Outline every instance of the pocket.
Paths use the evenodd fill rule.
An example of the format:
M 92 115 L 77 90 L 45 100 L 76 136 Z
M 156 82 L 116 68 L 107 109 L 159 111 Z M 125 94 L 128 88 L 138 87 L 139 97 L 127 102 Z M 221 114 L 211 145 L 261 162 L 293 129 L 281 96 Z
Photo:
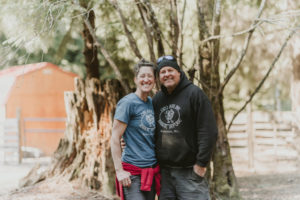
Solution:
M 162 156 L 167 156 L 167 157 L 175 162 L 179 162 L 183 160 L 191 153 L 190 148 L 185 139 L 181 134 L 164 133 L 163 135 L 162 133 L 162 143 L 161 150 L 167 154 Z
M 139 177 L 141 176 L 135 175 L 131 175 L 130 177 L 131 181 L 136 181 L 141 178 Z
M 204 177 L 202 177 L 197 174 L 196 175 L 196 171 L 195 173 L 192 167 L 191 169 L 191 173 L 189 174 L 191 174 L 190 178 L 191 180 L 202 181 Z

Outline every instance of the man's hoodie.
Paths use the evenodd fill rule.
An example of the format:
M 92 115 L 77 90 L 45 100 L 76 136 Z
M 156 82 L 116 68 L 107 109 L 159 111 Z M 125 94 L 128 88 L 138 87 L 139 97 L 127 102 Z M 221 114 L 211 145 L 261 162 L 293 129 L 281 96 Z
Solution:
M 163 85 L 160 90 L 153 98 L 153 104 L 155 112 L 156 127 L 155 136 L 156 154 L 158 161 L 161 166 L 176 167 L 190 167 L 197 163 L 200 166 L 205 167 L 210 160 L 211 154 L 217 138 L 217 127 L 216 123 L 210 102 L 208 98 L 201 89 L 188 80 L 183 71 L 181 73 L 180 82 L 171 94 L 168 94 L 167 90 Z

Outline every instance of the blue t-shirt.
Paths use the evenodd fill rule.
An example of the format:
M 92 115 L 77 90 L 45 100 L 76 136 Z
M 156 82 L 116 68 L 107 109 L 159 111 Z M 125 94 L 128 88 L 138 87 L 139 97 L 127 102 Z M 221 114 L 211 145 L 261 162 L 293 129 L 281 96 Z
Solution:
M 157 162 L 155 154 L 154 134 L 155 126 L 154 113 L 152 104 L 152 100 L 149 96 L 146 102 L 145 102 L 138 97 L 135 93 L 131 93 L 122 98 L 118 103 L 115 114 L 114 119 L 118 120 L 127 124 L 127 127 L 123 136 L 126 146 L 122 154 L 122 161 L 142 168 L 154 165 Z

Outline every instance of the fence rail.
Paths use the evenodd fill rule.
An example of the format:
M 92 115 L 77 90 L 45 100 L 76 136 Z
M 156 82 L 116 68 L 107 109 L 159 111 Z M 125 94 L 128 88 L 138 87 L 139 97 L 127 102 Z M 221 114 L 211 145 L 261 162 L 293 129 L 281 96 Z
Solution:
M 300 137 L 300 129 L 294 112 L 274 112 L 270 113 L 264 112 L 252 112 L 248 110 L 248 112 L 241 113 L 237 118 L 229 131 L 228 136 L 230 146 L 233 159 L 241 161 L 248 162 L 248 167 L 252 169 L 257 161 L 263 161 L 294 160 L 299 159 L 300 153 L 296 146 L 296 139 Z
M 21 159 L 20 138 L 20 119 L 18 118 L 9 118 L 2 122 L 3 131 L 2 136 L 2 143 L 0 143 L 0 151 L 2 152 L 3 156 L 3 160 L 4 162 L 11 161 L 11 159 L 8 160 L 7 158 L 12 158 L 12 160 L 16 160 L 20 163 L 21 163 Z
M 17 157 L 18 162 L 21 163 L 22 159 L 22 151 L 21 153 L 22 145 L 21 140 L 23 141 L 23 145 L 27 146 L 26 145 L 26 134 L 29 133 L 39 134 L 40 133 L 64 133 L 65 129 L 51 128 L 48 126 L 44 127 L 43 123 L 61 122 L 65 122 L 67 118 L 47 118 L 35 117 L 25 118 L 21 119 L 19 114 L 16 114 L 20 117 L 14 118 L 8 118 L 4 121 L 0 123 L 0 129 L 2 126 L 2 134 L 0 131 L 0 153 L 2 153 L 4 162 L 13 160 Z M 32 126 L 29 128 L 27 123 L 38 123 L 40 128 L 32 128 Z M 22 128 L 21 126 L 22 123 Z M 22 130 L 22 135 L 21 133 Z

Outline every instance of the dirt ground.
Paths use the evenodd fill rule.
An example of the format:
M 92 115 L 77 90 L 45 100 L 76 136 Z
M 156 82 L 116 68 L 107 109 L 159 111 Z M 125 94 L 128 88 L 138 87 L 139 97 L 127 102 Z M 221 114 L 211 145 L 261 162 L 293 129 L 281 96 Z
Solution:
M 17 189 L 19 179 L 25 176 L 35 163 L 33 162 L 28 162 L 20 165 L 12 164 L 6 165 L 0 164 L 0 200 L 81 200 L 98 200 L 117 199 L 114 197 L 107 197 L 97 192 L 81 189 L 77 186 L 61 179 L 51 179 L 46 182 L 43 182 L 31 187 L 21 188 Z M 261 170 L 248 170 L 243 165 L 235 166 L 235 170 L 238 181 L 242 199 L 249 200 L 300 200 L 300 168 L 289 168 L 283 164 L 275 167 L 271 165 L 267 169 Z M 43 166 L 46 167 L 47 162 L 43 162 Z M 261 166 L 259 169 L 263 169 Z
M 240 187 L 240 192 L 244 200 L 300 200 L 300 171 L 295 171 L 295 172 L 271 174 L 263 175 L 250 175 L 238 178 L 239 183 Z

